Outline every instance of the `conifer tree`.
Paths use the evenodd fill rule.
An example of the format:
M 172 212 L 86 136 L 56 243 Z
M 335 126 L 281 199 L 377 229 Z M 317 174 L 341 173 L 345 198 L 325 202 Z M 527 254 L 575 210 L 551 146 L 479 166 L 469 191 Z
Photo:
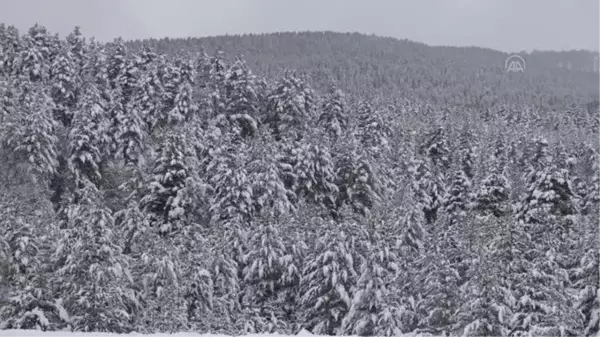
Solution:
M 28 34 L 22 37 L 22 48 L 17 63 L 17 69 L 18 75 L 28 78 L 32 82 L 42 82 L 47 80 L 49 75 L 50 66 L 54 61 L 52 56 L 54 52 L 55 44 L 45 27 L 37 24 L 29 29 Z
M 425 231 L 423 227 L 425 223 L 422 210 L 418 208 L 418 204 L 416 201 L 414 206 L 412 206 L 407 210 L 405 215 L 398 226 L 401 228 L 401 245 L 417 253 L 423 250 L 425 237 Z
M 414 191 L 416 199 L 420 206 L 427 224 L 431 225 L 436 222 L 438 215 L 438 211 L 442 204 L 443 192 L 440 181 L 433 176 L 428 165 L 422 160 L 413 160 L 409 168 L 412 180 L 412 190 Z
M 510 277 L 512 281 L 512 297 L 515 299 L 511 308 L 512 314 L 510 321 L 511 334 L 516 336 L 528 333 L 538 335 L 578 335 L 577 328 L 582 325 L 581 318 L 571 304 L 572 300 L 565 288 L 569 286 L 568 276 L 562 267 L 556 250 L 552 247 L 559 236 L 556 229 L 560 227 L 555 218 L 549 216 L 544 219 L 543 225 L 525 226 L 521 220 L 517 225 L 521 235 L 512 239 L 517 242 L 513 256 L 515 260 L 511 266 Z M 547 227 L 544 232 L 540 227 Z
M 471 182 L 463 169 L 457 169 L 453 174 L 451 184 L 444 199 L 445 212 L 452 218 L 452 222 L 456 221 L 460 218 L 464 218 L 467 214 L 467 212 L 471 206 Z
M 15 113 L 17 106 L 17 102 L 16 98 L 17 94 L 17 81 L 10 79 L 0 79 L 0 100 L 1 104 L 0 111 L 0 122 L 4 123 L 3 122 L 8 119 L 9 115 L 11 115 Z
M 332 85 L 323 103 L 321 115 L 319 117 L 319 124 L 323 126 L 333 140 L 337 140 L 342 136 L 346 129 L 348 124 L 348 119 L 344 94 L 341 90 Z
M 269 138 L 258 140 L 250 150 L 250 157 L 247 164 L 249 176 L 252 186 L 253 206 L 256 214 L 266 213 L 276 217 L 286 215 L 294 210 L 293 202 L 296 197 L 293 191 L 286 188 L 285 184 L 282 178 L 280 164 L 280 159 L 275 151 L 274 143 L 269 142 Z
M 600 320 L 600 312 L 599 263 L 600 258 L 596 249 L 587 249 L 584 254 L 580 259 L 578 268 L 574 272 L 574 276 L 576 280 L 574 285 L 579 291 L 575 304 L 583 317 L 583 329 L 582 333 L 587 336 L 591 336 L 599 332 Z M 592 240 L 597 244 L 598 242 L 597 237 Z
M 259 108 L 257 89 L 255 82 L 255 77 L 242 59 L 237 59 L 227 74 L 225 87 L 226 89 L 226 96 L 224 106 L 225 116 L 216 118 L 225 118 L 231 124 L 234 129 L 234 133 L 244 137 L 252 136 L 256 134 L 258 130 L 258 123 L 257 123 Z
M 250 221 L 254 213 L 254 200 L 252 183 L 249 179 L 249 173 L 245 164 L 247 160 L 244 153 L 247 147 L 243 146 L 237 153 L 233 148 L 222 147 L 214 150 L 212 157 L 207 167 L 207 172 L 211 172 L 209 182 L 212 186 L 214 193 L 212 197 L 210 210 L 213 221 L 222 220 L 239 217 L 246 221 Z
M 304 307 L 304 326 L 315 334 L 332 335 L 338 333 L 344 317 L 348 312 L 352 303 L 351 296 L 353 287 L 357 278 L 357 274 L 354 268 L 354 261 L 349 248 L 346 234 L 340 231 L 337 235 L 332 233 L 326 233 L 318 239 L 312 253 L 307 256 L 302 273 L 300 304 Z
M 446 255 L 446 248 L 450 244 L 447 239 L 436 233 L 432 238 L 426 253 L 427 259 L 426 267 L 421 271 L 420 280 L 421 287 L 420 291 L 423 297 L 423 302 L 419 305 L 421 316 L 419 320 L 418 327 L 434 333 L 450 332 L 455 324 L 456 318 L 454 314 L 459 304 L 459 288 L 460 276 L 455 263 L 452 263 Z
M 56 107 L 54 114 L 56 119 L 62 122 L 65 127 L 70 127 L 73 117 L 74 109 L 77 103 L 77 91 L 78 87 L 76 70 L 74 66 L 72 54 L 67 50 L 63 50 L 55 60 L 51 67 L 50 76 L 52 83 L 51 95 Z
M 564 169 L 560 170 L 551 162 L 551 158 L 547 153 L 547 142 L 543 140 L 538 143 L 538 150 L 533 156 L 528 175 L 527 182 L 528 183 L 526 193 L 516 208 L 518 219 L 522 220 L 526 223 L 540 223 L 545 215 L 563 217 L 572 215 L 577 212 L 573 197 L 573 192 L 568 172 Z
M 142 110 L 135 102 L 130 101 L 125 104 L 117 104 L 116 114 L 112 132 L 115 138 L 116 148 L 115 158 L 122 159 L 126 165 L 140 165 L 143 161 L 143 155 L 145 148 L 146 127 Z
M 366 256 L 362 259 L 361 274 L 357 282 L 357 288 L 353 293 L 352 302 L 349 311 L 343 320 L 341 331 L 349 335 L 370 336 L 394 336 L 401 333 L 402 324 L 397 313 L 397 308 L 391 300 L 390 281 L 393 277 L 393 272 L 389 269 L 394 269 L 396 258 L 387 247 L 376 247 L 374 242 L 365 244 Z
M 336 176 L 334 162 L 328 148 L 307 142 L 301 142 L 296 153 L 296 162 L 293 168 L 293 172 L 295 177 L 295 187 L 296 193 L 299 198 L 304 197 L 309 201 L 317 205 L 321 205 L 330 211 L 334 211 L 335 209 L 339 190 L 336 184 Z
M 120 81 L 125 72 L 127 63 L 127 49 L 122 38 L 118 38 L 113 41 L 111 50 L 108 56 L 107 61 L 107 78 L 111 89 L 117 89 L 120 84 Z
M 474 225 L 481 230 L 475 232 L 472 246 L 476 256 L 469 260 L 470 266 L 465 284 L 461 286 L 460 295 L 462 300 L 457 312 L 457 318 L 454 330 L 465 336 L 474 336 L 487 335 L 508 336 L 511 330 L 511 320 L 514 307 L 514 300 L 512 289 L 514 280 L 510 277 L 518 255 L 514 255 L 518 245 L 513 239 L 519 235 L 518 229 L 510 218 L 483 217 L 477 219 Z
M 56 228 L 52 222 L 51 212 L 46 212 L 37 204 L 32 206 L 37 208 L 35 212 L 31 211 L 25 216 L 18 216 L 17 202 L 3 202 L 4 207 L 1 214 L 0 227 L 0 278 L 2 282 L 0 293 L 0 299 L 3 303 L 0 307 L 0 329 L 30 329 L 47 330 L 65 327 L 68 322 L 68 318 L 60 313 L 64 310 L 60 300 L 56 301 L 52 299 L 55 295 L 49 281 L 54 272 L 51 261 L 48 257 L 52 254 L 54 235 Z
M 70 34 L 66 37 L 66 41 L 70 52 L 74 60 L 74 67 L 77 74 L 80 74 L 84 67 L 87 61 L 87 48 L 86 41 L 85 37 L 81 34 L 81 27 L 76 26 Z
M 421 155 L 430 159 L 436 171 L 443 177 L 449 169 L 451 165 L 450 151 L 449 149 L 447 135 L 442 127 L 437 127 L 436 129 L 430 132 L 425 140 L 421 145 L 419 150 Z
M 592 162 L 591 169 L 591 180 L 589 184 L 585 184 L 587 188 L 582 192 L 581 212 L 585 215 L 590 214 L 597 217 L 599 209 L 600 201 L 600 176 L 599 159 L 595 151 L 590 155 L 590 161 Z
M 70 144 L 70 150 L 69 165 L 79 183 L 84 178 L 97 185 L 102 178 L 100 167 L 110 144 L 109 135 L 109 131 L 110 123 L 106 109 L 107 102 L 103 100 L 99 91 L 93 86 L 88 86 L 85 91 L 74 118 L 72 127 L 68 136 Z
M 161 105 L 162 109 L 158 118 L 158 123 L 163 126 L 168 125 L 174 125 L 179 124 L 190 117 L 190 114 L 196 109 L 192 102 L 193 92 L 192 86 L 195 77 L 192 66 L 183 61 L 179 61 L 174 64 L 167 66 L 163 75 L 162 80 L 164 91 Z
M 277 141 L 284 139 L 297 140 L 301 138 L 306 131 L 307 120 L 311 120 L 313 116 L 314 104 L 314 99 L 312 90 L 306 83 L 291 72 L 286 72 L 285 76 L 279 81 L 273 92 L 269 95 L 266 115 L 264 122 L 270 126 L 274 136 Z
M 144 210 L 150 217 L 152 225 L 157 227 L 160 234 L 167 234 L 181 230 L 188 219 L 190 211 L 191 203 L 188 187 L 191 183 L 193 175 L 186 162 L 187 152 L 186 145 L 181 135 L 167 134 L 160 145 L 157 158 L 154 164 L 153 174 L 150 180 L 148 193 L 142 198 L 141 203 Z
M 288 302 L 295 300 L 294 296 L 297 292 L 300 279 L 300 266 L 296 265 L 292 253 L 286 247 L 278 230 L 273 225 L 261 224 L 249 241 L 249 252 L 244 258 L 245 266 L 242 273 L 245 284 L 242 301 L 247 306 L 260 308 L 261 316 L 275 321 L 271 323 L 277 326 L 285 323 L 286 307 L 295 306 Z
M 182 261 L 182 246 L 180 240 L 180 235 L 175 234 L 167 236 L 161 235 L 153 228 L 149 226 L 141 226 L 132 249 L 131 255 L 134 261 L 132 274 L 139 283 L 141 304 L 143 303 L 136 317 L 141 331 L 146 333 L 167 332 L 172 333 L 188 327 L 188 309 L 184 296 L 182 264 L 188 261 Z
M 510 185 L 505 173 L 506 171 L 507 159 L 503 141 L 500 138 L 496 143 L 496 149 L 489 161 L 490 172 L 482 181 L 480 187 L 475 196 L 474 209 L 480 214 L 484 216 L 491 215 L 498 217 L 504 216 L 510 211 L 508 203 L 510 195 L 509 194 Z
M 388 126 L 388 122 L 384 119 L 383 112 L 373 106 L 373 103 L 366 101 L 361 103 L 358 109 L 358 122 L 357 129 L 359 138 L 363 146 L 370 152 L 377 156 L 385 151 L 389 150 L 389 140 L 391 136 L 391 131 Z
M 67 211 L 67 220 L 61 233 L 61 237 L 53 256 L 56 266 L 56 278 L 54 278 L 56 290 L 64 300 L 65 309 L 72 317 L 73 328 L 79 331 L 129 332 L 132 328 L 129 324 L 130 317 L 126 310 L 127 290 L 132 281 L 129 269 L 129 261 L 122 253 L 122 243 L 111 212 L 103 206 L 98 206 L 98 192 L 95 187 L 89 185 L 84 188 L 82 200 L 79 204 L 71 206 Z
M 208 312 L 204 313 L 203 317 L 210 316 L 210 320 L 208 330 L 213 331 L 231 332 L 235 329 L 239 328 L 240 316 L 242 311 L 240 300 L 243 276 L 242 272 L 244 264 L 243 261 L 245 255 L 244 246 L 246 240 L 243 231 L 244 226 L 236 221 L 229 221 L 215 226 L 207 236 L 207 242 L 212 242 L 211 247 L 212 257 L 210 269 L 214 285 L 212 310 Z
M 213 116 L 219 116 L 225 109 L 226 95 L 227 71 L 228 67 L 224 58 L 224 52 L 219 48 L 213 56 L 209 58 L 203 70 L 203 78 L 207 79 L 207 87 L 210 99 L 210 105 Z
M 119 94 L 120 101 L 124 106 L 131 102 L 133 98 L 137 95 L 137 91 L 140 89 L 139 82 L 142 75 L 141 64 L 141 60 L 138 55 L 134 55 L 130 58 L 125 58 L 122 67 L 122 71 L 116 79 L 116 87 L 114 88 Z
M 13 26 L 6 27 L 3 23 L 0 29 L 0 49 L 3 53 L 0 53 L 0 73 L 7 77 L 7 76 L 16 74 L 19 60 L 19 56 L 22 48 L 20 36 L 18 30 Z
M 2 141 L 14 157 L 16 164 L 25 164 L 28 172 L 32 174 L 34 178 L 48 179 L 57 171 L 58 165 L 57 145 L 58 139 L 56 135 L 57 123 L 53 120 L 51 110 L 53 106 L 51 100 L 41 87 L 24 82 L 22 86 L 22 100 L 19 107 L 20 112 L 10 116 L 5 124 L 1 126 L 2 130 L 0 133 L 3 137 Z
M 336 164 L 337 185 L 339 190 L 339 196 L 337 202 L 337 207 L 339 208 L 344 205 L 349 205 L 355 212 L 364 216 L 370 213 L 370 210 L 378 203 L 382 196 L 381 186 L 377 176 L 366 154 L 353 144 L 350 144 L 338 158 Z
M 164 94 L 163 84 L 160 77 L 159 70 L 160 65 L 157 60 L 158 57 L 146 49 L 142 55 L 142 65 L 143 71 L 141 72 L 138 85 L 139 87 L 132 99 L 134 107 L 141 115 L 145 123 L 145 128 L 142 130 L 153 130 L 157 124 L 160 114 L 163 109 L 162 104 L 162 98 Z

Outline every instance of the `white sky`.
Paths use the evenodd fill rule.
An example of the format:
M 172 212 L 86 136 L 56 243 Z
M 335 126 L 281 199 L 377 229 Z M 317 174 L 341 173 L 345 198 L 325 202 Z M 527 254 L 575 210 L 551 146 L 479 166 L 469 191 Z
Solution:
M 0 0 L 0 22 L 11 24 L 24 31 L 37 22 L 64 37 L 76 25 L 80 25 L 84 34 L 105 41 L 121 36 L 125 38 L 206 36 L 241 33 L 256 33 L 280 31 L 330 30 L 334 31 L 370 33 L 408 39 L 435 45 L 481 46 L 511 52 L 526 50 L 563 50 L 580 49 L 599 50 L 599 0 Z

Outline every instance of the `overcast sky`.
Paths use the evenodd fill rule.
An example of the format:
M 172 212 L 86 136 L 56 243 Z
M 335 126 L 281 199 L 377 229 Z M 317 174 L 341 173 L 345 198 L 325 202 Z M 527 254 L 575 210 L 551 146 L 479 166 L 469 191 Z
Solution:
M 241 33 L 255 33 L 281 31 L 329 30 L 333 31 L 370 33 L 408 39 L 435 45 L 481 46 L 511 52 L 536 49 L 543 50 L 599 49 L 599 0 L 0 0 L 0 22 L 11 24 L 24 31 L 37 22 L 64 36 L 79 24 L 86 36 L 93 36 L 104 42 L 119 36 L 125 38 L 206 36 Z

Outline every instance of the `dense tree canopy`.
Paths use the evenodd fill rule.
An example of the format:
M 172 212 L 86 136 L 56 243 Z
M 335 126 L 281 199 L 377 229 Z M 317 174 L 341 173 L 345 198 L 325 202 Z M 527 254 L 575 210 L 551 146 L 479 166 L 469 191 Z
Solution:
M 86 40 L 78 27 L 62 41 L 37 24 L 21 36 L 14 27 L 0 26 L 0 305 L 0 328 L 120 332 L 194 331 L 229 334 L 278 332 L 290 335 L 304 328 L 318 334 L 394 335 L 412 333 L 521 336 L 526 335 L 593 335 L 599 331 L 598 216 L 599 201 L 598 128 L 597 82 L 583 69 L 569 74 L 559 73 L 545 62 L 556 54 L 530 53 L 532 67 L 519 79 L 496 68 L 503 53 L 475 48 L 430 47 L 416 43 L 354 34 L 309 33 L 191 39 L 97 42 Z

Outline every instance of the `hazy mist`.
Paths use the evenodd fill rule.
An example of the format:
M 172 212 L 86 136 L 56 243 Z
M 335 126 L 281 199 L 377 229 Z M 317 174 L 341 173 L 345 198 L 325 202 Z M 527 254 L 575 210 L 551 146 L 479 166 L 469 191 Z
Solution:
M 97 1 L 63 0 L 0 0 L 0 22 L 13 25 L 23 31 L 37 22 L 64 37 L 76 25 L 80 25 L 87 36 L 93 36 L 104 42 L 119 36 L 128 39 L 155 37 L 168 37 L 205 36 L 244 33 L 257 33 L 281 31 L 329 30 L 333 31 L 370 33 L 408 39 L 435 45 L 480 46 L 509 52 L 535 49 L 544 50 L 599 49 L 599 0 L 430 0 L 416 1 L 380 0 L 314 0 L 292 1 L 270 0 L 109 0 Z

